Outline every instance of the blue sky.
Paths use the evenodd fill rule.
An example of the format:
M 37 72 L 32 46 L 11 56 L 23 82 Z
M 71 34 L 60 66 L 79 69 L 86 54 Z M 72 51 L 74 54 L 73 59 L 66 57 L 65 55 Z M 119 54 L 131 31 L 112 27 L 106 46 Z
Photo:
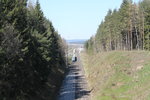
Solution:
M 52 21 L 55 28 L 63 38 L 68 39 L 88 39 L 93 35 L 95 34 L 99 24 L 104 18 L 107 13 L 108 9 L 112 9 L 119 8 L 121 3 L 122 3 L 122 0 L 39 0 L 41 5 L 42 11 L 43 9 L 44 14 L 48 19 Z M 136 2 L 139 0 L 133 0 Z

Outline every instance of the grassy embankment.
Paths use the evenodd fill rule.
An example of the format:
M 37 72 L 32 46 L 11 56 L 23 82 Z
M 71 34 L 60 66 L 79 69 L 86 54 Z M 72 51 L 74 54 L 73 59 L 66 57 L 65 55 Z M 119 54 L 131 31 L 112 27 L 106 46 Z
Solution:
M 109 52 L 101 53 L 94 55 L 90 55 L 83 53 L 82 55 L 82 59 L 86 74 L 90 87 L 93 88 L 92 95 L 92 100 L 150 100 L 150 54 L 149 52 L 141 51 L 134 51 L 130 52 L 122 51 L 115 51 L 113 52 Z

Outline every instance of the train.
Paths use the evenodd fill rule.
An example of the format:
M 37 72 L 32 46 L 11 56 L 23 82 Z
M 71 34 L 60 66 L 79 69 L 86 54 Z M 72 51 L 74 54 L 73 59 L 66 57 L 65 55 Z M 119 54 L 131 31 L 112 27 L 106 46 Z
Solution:
M 72 62 L 76 62 L 77 61 L 77 57 L 75 56 L 72 57 Z
M 76 49 L 75 48 L 73 51 L 72 62 L 76 62 L 77 60 L 76 52 L 77 53 Z

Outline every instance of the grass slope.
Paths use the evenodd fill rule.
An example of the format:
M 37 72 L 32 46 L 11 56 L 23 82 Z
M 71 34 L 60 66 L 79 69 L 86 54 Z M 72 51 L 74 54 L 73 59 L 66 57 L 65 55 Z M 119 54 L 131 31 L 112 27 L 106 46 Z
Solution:
M 116 51 L 112 52 L 109 52 L 101 53 L 94 55 L 89 55 L 84 53 L 83 52 L 81 56 L 84 68 L 85 68 L 86 75 L 88 80 L 90 84 L 90 87 L 93 88 L 92 95 L 92 100 L 150 100 L 150 54 L 149 52 L 141 51 L 134 51 L 130 52 L 122 51 Z

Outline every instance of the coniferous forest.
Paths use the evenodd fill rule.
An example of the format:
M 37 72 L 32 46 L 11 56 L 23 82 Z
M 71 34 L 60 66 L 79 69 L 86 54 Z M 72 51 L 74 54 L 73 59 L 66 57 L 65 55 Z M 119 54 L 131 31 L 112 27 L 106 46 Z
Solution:
M 109 10 L 103 21 L 101 23 L 98 28 L 95 36 L 93 36 L 86 42 L 85 47 L 86 48 L 88 52 L 100 52 L 104 51 L 121 50 L 129 50 L 127 51 L 136 50 L 150 50 L 150 0 L 142 0 L 141 2 L 137 3 L 133 3 L 132 0 L 123 0 L 123 1 L 119 9 Z
M 65 54 L 65 43 L 53 26 L 52 22 L 45 18 L 42 11 L 40 7 L 39 1 L 34 5 L 26 0 L 0 0 L 0 100 L 54 100 L 56 96 L 56 92 L 57 92 L 61 83 L 66 69 Z
M 35 4 L 32 3 L 28 0 L 0 0 L 0 100 L 56 100 L 58 93 L 67 69 L 67 58 L 66 54 L 67 50 L 67 45 L 64 40 L 55 29 L 51 21 L 47 19 L 44 15 L 38 0 Z M 88 53 L 94 53 L 110 51 L 116 50 L 121 51 L 144 50 L 150 51 L 150 0 L 142 0 L 136 4 L 131 0 L 123 0 L 123 1 L 119 9 L 110 9 L 104 19 L 100 24 L 95 35 L 90 38 L 85 44 L 85 47 Z

